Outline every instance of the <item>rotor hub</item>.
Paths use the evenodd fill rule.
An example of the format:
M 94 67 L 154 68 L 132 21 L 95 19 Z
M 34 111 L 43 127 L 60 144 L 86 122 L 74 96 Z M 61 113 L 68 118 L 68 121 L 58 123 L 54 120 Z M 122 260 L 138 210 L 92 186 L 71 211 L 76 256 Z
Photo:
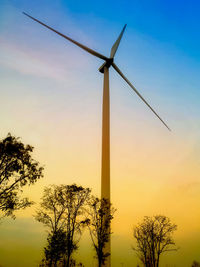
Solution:
M 113 58 L 110 58 L 104 62 L 102 66 L 101 64 L 101 68 L 100 66 L 99 71 L 102 73 L 104 73 L 104 67 L 105 67 L 109 68 L 112 64 L 114 60 Z

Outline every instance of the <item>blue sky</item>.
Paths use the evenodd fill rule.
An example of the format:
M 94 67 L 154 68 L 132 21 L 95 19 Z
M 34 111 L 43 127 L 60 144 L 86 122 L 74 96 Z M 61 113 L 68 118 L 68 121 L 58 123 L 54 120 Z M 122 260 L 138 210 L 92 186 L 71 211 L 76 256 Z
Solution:
M 3 13 L 5 10 L 5 6 L 12 6 L 18 9 L 18 11 L 27 11 L 39 16 L 44 19 L 48 17 L 45 15 L 49 13 L 52 15 L 51 19 L 56 25 L 56 17 L 61 13 L 66 16 L 70 14 L 70 17 L 73 17 L 75 23 L 80 23 L 80 21 L 86 25 L 94 26 L 94 20 L 99 20 L 103 23 L 107 23 L 107 29 L 111 28 L 127 23 L 130 28 L 139 33 L 169 45 L 170 46 L 174 46 L 188 55 L 196 59 L 199 58 L 199 45 L 200 39 L 198 35 L 199 23 L 199 11 L 200 5 L 199 1 L 133 1 L 80 1 L 46 1 L 29 1 L 21 0 L 17 1 L 11 0 L 4 1 L 1 1 L 1 9 Z M 100 25 L 95 23 L 96 28 L 100 27 Z
M 138 33 L 146 35 L 154 39 L 176 47 L 186 53 L 187 55 L 199 58 L 199 51 L 200 39 L 198 35 L 199 25 L 199 11 L 200 5 L 199 1 L 147 1 L 98 1 L 100 2 L 92 1 L 60 1 L 60 7 L 62 4 L 63 14 L 65 10 L 71 12 L 74 18 L 78 20 L 88 17 L 88 24 L 92 22 L 92 18 L 100 18 L 106 22 L 109 30 L 109 23 L 113 26 L 127 23 L 129 27 L 134 29 Z M 37 2 L 32 8 L 37 9 Z M 47 1 L 44 5 L 48 3 L 49 5 L 49 1 Z

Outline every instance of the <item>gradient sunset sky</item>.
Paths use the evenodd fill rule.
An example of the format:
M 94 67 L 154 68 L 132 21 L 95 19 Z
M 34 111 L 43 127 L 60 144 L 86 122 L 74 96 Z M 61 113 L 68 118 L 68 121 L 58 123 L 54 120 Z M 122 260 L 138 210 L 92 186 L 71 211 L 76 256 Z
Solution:
M 92 188 L 94 194 L 100 197 L 101 157 L 101 121 L 103 76 L 98 70 L 103 61 L 94 57 L 23 15 L 23 10 L 61 32 L 103 54 L 109 56 L 111 47 L 126 22 L 127 28 L 116 55 L 115 62 L 122 71 L 171 128 L 173 132 L 169 132 L 112 68 L 110 74 L 111 106 L 111 197 L 113 205 L 117 210 L 113 222 L 112 255 L 113 267 L 129 267 L 136 266 L 138 261 L 131 247 L 135 243 L 132 237 L 133 227 L 146 215 L 164 214 L 179 226 L 175 238 L 179 251 L 166 254 L 161 260 L 161 267 L 190 267 L 193 260 L 200 261 L 200 106 L 200 5 L 199 1 L 154 1 L 142 0 L 125 1 L 37 0 L 0 0 L 0 11 L 0 139 L 4 138 L 8 132 L 20 137 L 22 141 L 35 147 L 34 156 L 45 168 L 45 177 L 35 185 L 25 190 L 32 200 L 39 203 L 44 186 L 51 184 L 69 184 L 76 183 L 83 186 Z M 34 267 L 40 262 L 46 237 L 45 229 L 32 218 L 37 205 L 17 213 L 17 220 L 5 219 L 0 225 L 0 265 L 7 267 Z M 74 255 L 88 267 L 95 266 L 94 253 L 86 231 L 80 245 L 80 250 Z

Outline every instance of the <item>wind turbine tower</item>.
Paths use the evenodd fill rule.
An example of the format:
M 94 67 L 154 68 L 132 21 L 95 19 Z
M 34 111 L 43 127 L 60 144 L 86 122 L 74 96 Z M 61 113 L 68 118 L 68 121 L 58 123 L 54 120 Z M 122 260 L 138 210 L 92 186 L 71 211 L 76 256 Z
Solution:
M 116 41 L 111 48 L 110 57 L 107 57 L 97 52 L 78 42 L 63 34 L 33 17 L 24 12 L 22 13 L 37 22 L 56 33 L 89 53 L 105 61 L 99 69 L 100 72 L 104 74 L 103 91 L 103 95 L 102 118 L 102 149 L 101 172 L 101 198 L 106 198 L 110 203 L 110 106 L 109 83 L 109 68 L 112 66 L 115 70 L 128 84 L 139 97 L 149 108 L 164 125 L 165 125 L 169 131 L 171 129 L 167 125 L 155 111 L 148 103 L 138 91 L 124 75 L 118 67 L 114 62 L 114 58 L 120 42 L 125 30 L 126 24 L 123 28 L 119 36 Z M 106 253 L 110 253 L 111 249 L 110 242 L 109 240 L 105 249 Z M 104 266 L 107 267 L 111 266 L 110 256 L 109 256 Z

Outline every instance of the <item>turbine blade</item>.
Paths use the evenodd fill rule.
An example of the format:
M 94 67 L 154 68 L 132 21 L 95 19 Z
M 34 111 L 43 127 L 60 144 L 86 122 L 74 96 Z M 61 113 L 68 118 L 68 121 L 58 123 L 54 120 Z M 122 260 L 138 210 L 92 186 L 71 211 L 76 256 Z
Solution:
M 115 54 L 117 50 L 122 37 L 124 32 L 127 25 L 128 24 L 125 24 L 118 38 L 114 44 L 113 45 L 111 49 L 110 58 L 114 58 Z
M 70 41 L 84 50 L 93 55 L 104 60 L 108 60 L 108 58 L 95 51 L 80 43 L 61 33 L 49 26 L 38 20 L 24 12 L 22 13 L 27 16 L 37 22 L 49 29 L 61 36 Z
M 112 65 L 114 68 L 118 73 L 129 85 L 135 92 L 143 101 L 150 109 L 157 117 L 167 128 L 170 132 L 171 130 L 167 125 L 155 111 L 148 103 L 143 97 L 131 83 L 124 75 L 120 70 L 115 63 L 112 63 Z

